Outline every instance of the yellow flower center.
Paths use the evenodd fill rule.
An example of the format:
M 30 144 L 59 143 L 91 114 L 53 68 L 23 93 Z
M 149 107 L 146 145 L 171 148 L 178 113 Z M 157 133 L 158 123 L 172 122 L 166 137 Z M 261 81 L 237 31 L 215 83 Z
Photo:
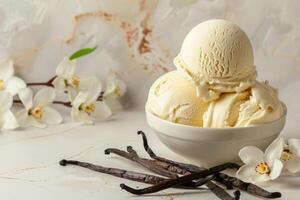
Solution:
M 265 162 L 258 164 L 255 169 L 255 171 L 262 175 L 265 174 L 269 174 L 270 172 L 270 168 L 266 162 Z
M 73 76 L 71 79 L 71 84 L 73 87 L 78 89 L 80 84 L 80 78 L 77 76 Z
M 4 90 L 5 86 L 5 82 L 2 80 L 0 80 L 0 90 Z
M 34 108 L 30 110 L 29 109 L 29 114 L 36 118 L 37 119 L 41 119 L 43 116 L 45 111 L 43 107 L 42 106 L 38 106 Z
M 79 108 L 79 110 L 83 110 L 85 112 L 89 115 L 90 115 L 95 111 L 96 107 L 97 106 L 93 103 L 92 103 L 85 105 L 86 104 L 82 104 Z
M 293 157 L 293 153 L 289 150 L 291 149 L 285 148 L 282 153 L 281 156 L 280 160 L 281 159 L 283 161 L 287 161 L 292 159 Z
M 114 92 L 117 97 L 121 97 L 121 90 L 119 86 L 117 87 L 116 88 Z
M 71 78 L 69 79 L 64 79 L 64 83 L 66 87 L 70 86 L 76 89 L 78 89 L 80 85 L 80 77 L 79 77 L 75 75 Z

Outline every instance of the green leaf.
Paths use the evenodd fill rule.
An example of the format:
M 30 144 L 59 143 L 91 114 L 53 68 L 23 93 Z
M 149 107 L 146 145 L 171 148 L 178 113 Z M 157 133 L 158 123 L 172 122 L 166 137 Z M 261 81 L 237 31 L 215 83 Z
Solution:
M 93 52 L 97 49 L 97 46 L 93 47 L 95 48 L 84 48 L 79 50 L 72 54 L 69 58 L 69 60 L 73 60 L 87 55 Z

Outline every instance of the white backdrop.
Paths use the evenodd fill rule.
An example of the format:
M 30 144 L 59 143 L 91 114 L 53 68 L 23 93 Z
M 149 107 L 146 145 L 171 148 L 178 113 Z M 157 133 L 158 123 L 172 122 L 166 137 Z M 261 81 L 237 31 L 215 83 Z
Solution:
M 256 64 L 260 80 L 269 80 L 270 84 L 278 88 L 281 100 L 287 104 L 288 110 L 287 124 L 283 134 L 292 137 L 299 137 L 300 103 L 300 1 L 295 0 L 172 0 L 42 0 L 0 0 L 0 33 L 1 57 L 8 56 L 13 58 L 19 75 L 29 82 L 46 81 L 54 75 L 54 71 L 57 65 L 65 55 L 69 55 L 80 48 L 98 46 L 97 52 L 79 60 L 79 71 L 86 74 L 95 74 L 104 79 L 109 69 L 116 71 L 129 86 L 128 100 L 131 106 L 131 110 L 143 109 L 148 90 L 153 80 L 166 71 L 174 69 L 172 62 L 173 58 L 178 52 L 182 41 L 186 33 L 194 26 L 207 19 L 220 18 L 231 20 L 243 28 L 250 38 L 254 47 Z

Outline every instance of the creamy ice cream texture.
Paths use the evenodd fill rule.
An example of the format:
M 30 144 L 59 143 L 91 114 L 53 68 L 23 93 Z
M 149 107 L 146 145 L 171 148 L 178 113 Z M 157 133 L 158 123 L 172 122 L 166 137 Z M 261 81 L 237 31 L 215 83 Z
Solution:
M 217 99 L 222 92 L 238 92 L 246 89 L 250 87 L 254 84 L 256 77 L 256 70 L 254 65 L 253 50 L 249 39 L 243 30 L 231 22 L 223 20 L 209 20 L 198 25 L 191 30 L 184 39 L 179 55 L 174 59 L 174 63 L 177 68 L 187 74 L 197 87 L 199 95 L 203 97 L 206 101 Z
M 223 20 L 210 20 L 198 25 L 189 32 L 184 40 L 180 53 L 174 60 L 177 70 L 162 75 L 152 86 L 149 93 L 146 109 L 153 114 L 163 119 L 177 123 L 202 127 L 212 127 L 216 128 L 231 127 L 241 127 L 270 122 L 280 118 L 283 114 L 283 107 L 278 97 L 277 91 L 265 82 L 260 82 L 256 81 L 256 71 L 254 63 L 252 46 L 246 34 L 237 26 L 230 22 Z
M 203 126 L 203 115 L 207 109 L 209 104 L 206 102 L 204 102 L 202 98 L 196 95 L 195 88 L 192 82 L 184 78 L 184 76 L 181 72 L 177 71 L 173 71 L 165 74 L 155 81 L 151 88 L 149 92 L 148 101 L 146 107 L 150 112 L 163 119 L 177 123 L 198 126 Z

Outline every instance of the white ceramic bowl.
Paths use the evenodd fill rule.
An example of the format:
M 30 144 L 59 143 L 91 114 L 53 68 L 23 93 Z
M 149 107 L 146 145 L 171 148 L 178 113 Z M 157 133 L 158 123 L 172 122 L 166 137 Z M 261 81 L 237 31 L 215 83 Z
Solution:
M 157 135 L 161 141 L 163 143 L 171 150 L 180 155 L 186 160 L 204 167 L 208 167 L 230 161 L 239 161 L 238 154 L 239 150 L 245 146 L 249 146 L 250 145 L 259 147 L 263 150 L 279 135 L 285 124 L 286 116 L 286 107 L 284 104 L 285 111 L 284 115 L 278 120 L 268 123 L 249 127 L 229 128 L 204 128 L 179 124 L 178 124 L 161 119 L 146 110 L 146 115 L 148 123 Z

